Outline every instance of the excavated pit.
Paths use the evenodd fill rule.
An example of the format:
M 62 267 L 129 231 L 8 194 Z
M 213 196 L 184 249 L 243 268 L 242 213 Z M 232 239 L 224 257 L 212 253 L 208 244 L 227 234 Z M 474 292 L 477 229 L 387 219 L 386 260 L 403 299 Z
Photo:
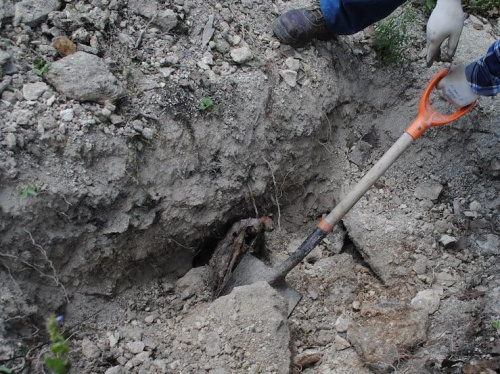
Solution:
M 1 34 L 12 63 L 19 69 L 3 97 L 16 102 L 0 107 L 0 364 L 19 372 L 43 373 L 43 358 L 51 346 L 43 324 L 51 314 L 65 316 L 61 329 L 71 346 L 72 373 L 357 373 L 400 372 L 415 373 L 452 373 L 456 368 L 497 370 L 497 333 L 489 323 L 499 318 L 498 220 L 500 209 L 498 104 L 484 97 L 470 114 L 441 129 L 433 129 L 412 146 L 343 219 L 343 224 L 286 278 L 304 297 L 290 318 L 283 317 L 283 304 L 270 287 L 258 283 L 212 302 L 209 263 L 218 242 L 240 219 L 272 216 L 276 229 L 265 234 L 269 263 L 279 263 L 296 249 L 317 223 L 392 144 L 415 117 L 422 88 L 444 64 L 426 69 L 421 58 L 423 17 L 415 19 L 411 56 L 403 67 L 378 65 L 368 32 L 327 42 L 317 42 L 297 50 L 277 44 L 268 27 L 277 10 L 303 5 L 300 1 L 221 3 L 197 0 L 162 4 L 129 0 L 126 7 L 121 1 L 67 4 L 64 12 L 57 9 L 35 27 L 13 26 L 11 15 L 1 19 Z M 24 98 L 47 79 L 34 73 L 31 62 L 43 54 L 52 64 L 62 59 L 50 47 L 54 29 L 76 37 L 99 56 L 125 88 L 127 97 L 118 102 L 87 102 L 65 96 L 52 84 L 35 101 Z M 498 35 L 498 27 L 472 17 L 467 20 L 456 60 L 469 62 Z M 248 46 L 254 57 L 243 63 L 234 61 L 231 50 Z M 202 43 L 213 12 L 214 38 L 220 45 Z M 297 80 L 293 88 L 282 76 L 298 63 Z M 216 104 L 207 109 L 198 109 L 201 97 L 211 97 Z M 160 13 L 162 24 L 150 24 L 150 6 Z

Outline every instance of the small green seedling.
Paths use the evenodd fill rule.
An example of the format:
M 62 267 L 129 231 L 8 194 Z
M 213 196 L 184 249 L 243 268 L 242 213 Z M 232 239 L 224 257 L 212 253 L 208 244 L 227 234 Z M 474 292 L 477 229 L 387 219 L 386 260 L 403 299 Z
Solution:
M 39 75 L 37 76 L 42 76 L 46 73 L 48 72 L 50 65 L 51 64 L 42 57 L 38 57 L 33 63 L 35 69 L 34 70 L 35 74 Z
M 24 187 L 23 187 L 20 193 L 21 198 L 25 198 L 37 196 L 37 195 L 39 191 L 39 187 L 35 185 L 28 185 Z
M 66 359 L 66 355 L 70 352 L 70 348 L 68 343 L 61 334 L 59 330 L 57 319 L 52 315 L 47 323 L 47 329 L 49 333 L 51 341 L 51 345 L 50 349 L 52 353 L 51 355 L 46 355 L 44 358 L 44 364 L 52 371 L 57 374 L 65 374 L 69 372 L 70 366 L 70 362 Z
M 492 321 L 491 324 L 492 327 L 498 330 L 499 328 L 500 330 L 500 320 L 494 320 L 496 321 Z
M 436 0 L 424 0 L 423 3 L 423 7 L 424 13 L 428 18 L 432 12 L 436 5 Z
M 404 6 L 400 13 L 396 13 L 391 15 L 385 19 L 375 24 L 375 32 L 373 40 L 373 46 L 381 63 L 385 65 L 396 64 L 402 64 L 406 59 L 407 50 L 410 44 L 410 37 L 407 32 L 410 25 L 415 22 L 416 14 L 412 7 Z
M 198 110 L 203 111 L 207 110 L 213 106 L 214 104 L 213 100 L 210 98 L 206 97 L 202 97 L 200 100 L 200 104 L 197 108 Z
M 0 373 L 5 374 L 13 374 L 13 370 L 6 367 L 7 366 L 1 365 L 0 366 Z

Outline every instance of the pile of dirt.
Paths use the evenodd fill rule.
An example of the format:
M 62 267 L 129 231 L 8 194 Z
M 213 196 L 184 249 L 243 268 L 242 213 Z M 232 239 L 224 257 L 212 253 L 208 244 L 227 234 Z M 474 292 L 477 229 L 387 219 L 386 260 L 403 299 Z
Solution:
M 414 144 L 359 202 L 336 229 L 286 279 L 304 296 L 290 317 L 277 292 L 265 282 L 243 287 L 213 302 L 214 275 L 209 263 L 213 252 L 233 224 L 244 218 L 266 216 L 274 220 L 274 231 L 265 233 L 266 260 L 272 265 L 281 262 L 299 246 L 315 225 L 390 147 L 416 115 L 419 97 L 430 78 L 446 64 L 424 67 L 424 16 L 420 4 L 407 4 L 414 12 L 404 65 L 381 66 L 374 50 L 373 29 L 296 49 L 279 44 L 269 26 L 281 11 L 309 4 L 304 1 L 118 0 L 70 1 L 0 0 L 0 371 L 49 372 L 42 364 L 51 347 L 44 325 L 50 315 L 64 316 L 61 329 L 72 348 L 68 356 L 74 373 L 371 373 L 390 372 L 419 373 L 494 372 L 500 368 L 497 330 L 490 323 L 500 319 L 500 232 L 500 142 L 499 111 L 496 99 L 482 98 L 471 112 L 448 126 L 431 130 Z M 500 33 L 498 24 L 468 14 L 454 63 L 467 63 L 481 56 Z

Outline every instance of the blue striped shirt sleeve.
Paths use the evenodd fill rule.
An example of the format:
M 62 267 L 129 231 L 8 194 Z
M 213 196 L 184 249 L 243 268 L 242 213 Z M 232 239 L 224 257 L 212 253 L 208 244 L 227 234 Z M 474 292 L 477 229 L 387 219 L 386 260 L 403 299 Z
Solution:
M 470 64 L 466 67 L 466 77 L 471 86 L 472 90 L 479 95 L 486 96 L 496 96 L 500 91 L 500 41 L 496 41 L 490 47 L 486 55 L 481 58 L 477 61 Z

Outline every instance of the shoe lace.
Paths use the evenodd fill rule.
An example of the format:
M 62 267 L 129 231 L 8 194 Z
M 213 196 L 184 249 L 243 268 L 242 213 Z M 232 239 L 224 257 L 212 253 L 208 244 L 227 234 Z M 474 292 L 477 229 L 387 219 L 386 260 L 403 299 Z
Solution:
M 318 5 L 318 6 L 312 6 L 308 8 L 306 8 L 310 15 L 314 17 L 316 22 L 320 23 L 321 22 L 324 20 L 324 17 L 322 12 L 320 8 L 319 8 L 319 1 L 315 1 Z

